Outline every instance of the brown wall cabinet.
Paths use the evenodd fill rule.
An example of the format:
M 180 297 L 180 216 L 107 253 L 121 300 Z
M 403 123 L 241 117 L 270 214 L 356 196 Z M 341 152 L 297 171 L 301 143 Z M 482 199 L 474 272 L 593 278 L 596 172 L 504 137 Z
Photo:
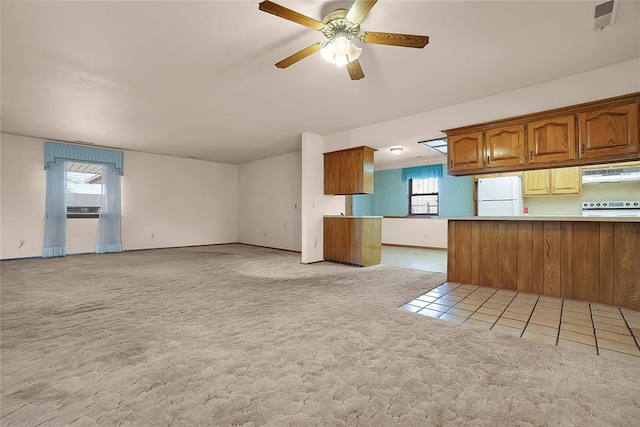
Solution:
M 381 231 L 382 217 L 367 217 L 325 216 L 323 220 L 324 240 L 323 255 L 325 260 L 363 266 L 367 266 L 379 264 L 381 259 Z
M 520 221 L 455 221 L 449 220 L 448 265 L 448 280 L 553 296 L 621 306 L 640 310 L 640 251 L 640 222 Z
M 528 137 L 529 163 L 534 164 L 549 164 L 569 160 L 573 160 L 576 156 L 575 115 L 566 115 L 528 122 L 528 128 L 527 133 Z
M 638 107 L 636 103 L 622 105 L 596 109 L 580 113 L 578 117 L 579 127 L 579 142 L 581 149 L 581 157 L 586 159 L 595 158 L 605 158 L 638 153 Z
M 324 194 L 329 195 L 373 194 L 374 170 L 374 152 L 378 150 L 369 147 L 364 146 L 354 148 L 326 153 L 324 153 Z
M 457 171 L 474 170 L 483 168 L 483 148 L 484 144 L 483 133 L 482 131 L 466 134 L 451 136 L 448 142 L 448 147 L 450 168 Z
M 640 159 L 638 112 L 640 93 L 629 95 L 486 123 L 446 131 L 449 139 L 449 175 L 469 175 L 521 170 L 530 170 L 618 162 Z
M 525 127 L 523 123 L 514 125 L 493 128 L 485 130 L 486 146 L 486 166 L 491 167 L 516 166 L 525 164 Z

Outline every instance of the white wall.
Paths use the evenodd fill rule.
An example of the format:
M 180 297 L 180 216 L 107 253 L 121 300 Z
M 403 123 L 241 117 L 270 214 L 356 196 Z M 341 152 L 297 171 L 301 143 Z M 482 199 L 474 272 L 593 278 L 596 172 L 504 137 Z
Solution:
M 297 251 L 301 251 L 301 232 L 302 152 L 297 152 L 273 157 L 240 165 L 238 169 L 238 241 L 243 243 Z
M 67 253 L 72 254 L 95 253 L 97 236 L 97 230 L 98 218 L 71 218 L 67 220 Z
M 237 166 L 203 161 L 124 151 L 125 174 L 122 180 L 122 203 L 123 209 L 122 234 L 124 250 L 237 242 Z M 41 256 L 44 237 L 44 224 L 46 177 L 43 167 L 44 157 L 44 140 L 1 134 L 0 143 L 1 161 L 0 224 L 0 259 Z M 96 220 L 81 219 L 68 221 L 68 253 L 95 252 Z M 25 241 L 24 247 L 18 249 L 20 239 Z
M 433 248 L 448 248 L 448 222 L 446 219 L 424 218 L 382 218 L 382 243 L 387 244 Z
M 443 108 L 326 136 L 324 138 L 326 151 L 330 151 L 363 145 L 367 145 L 376 148 L 383 148 L 398 144 L 411 143 L 441 136 L 443 130 L 571 105 L 640 91 L 640 59 L 635 59 L 630 61 L 505 93 Z
M 44 169 L 44 148 L 41 140 L 10 135 L 0 134 L 0 147 L 1 155 L 0 162 L 1 188 L 0 197 L 1 201 L 0 224 L 1 233 L 0 248 L 0 259 L 41 256 L 44 239 L 44 218 L 46 185 L 46 175 Z M 20 240 L 24 240 L 24 246 L 18 250 Z
M 324 195 L 324 183 L 323 179 L 324 167 L 324 161 L 322 153 L 326 152 L 323 137 L 310 133 L 302 133 L 302 245 L 301 256 L 302 264 L 323 261 L 323 216 L 340 214 L 345 209 L 345 196 L 330 196 Z
M 133 152 L 125 152 L 124 161 L 125 172 L 122 181 L 122 200 L 123 212 L 122 229 L 124 250 L 198 245 L 237 242 L 237 196 L 238 192 L 237 173 L 237 166 L 189 159 Z

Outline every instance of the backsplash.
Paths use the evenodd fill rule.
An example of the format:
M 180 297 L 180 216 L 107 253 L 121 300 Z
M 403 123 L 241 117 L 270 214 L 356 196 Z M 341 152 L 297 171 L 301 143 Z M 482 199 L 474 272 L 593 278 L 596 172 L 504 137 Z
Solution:
M 629 200 L 640 200 L 640 182 L 636 181 L 634 182 L 589 184 L 583 186 L 582 195 L 577 195 L 530 197 L 524 198 L 524 206 L 529 207 L 529 215 L 582 215 L 582 201 L 606 201 Z
M 581 215 L 582 197 L 579 195 L 554 195 L 556 196 L 525 197 L 522 204 L 529 209 L 529 215 L 533 216 L 544 215 L 551 215 L 570 216 Z
M 630 182 L 593 184 L 583 185 L 583 190 L 582 201 L 605 201 L 628 200 L 640 200 L 640 181 L 632 181 Z

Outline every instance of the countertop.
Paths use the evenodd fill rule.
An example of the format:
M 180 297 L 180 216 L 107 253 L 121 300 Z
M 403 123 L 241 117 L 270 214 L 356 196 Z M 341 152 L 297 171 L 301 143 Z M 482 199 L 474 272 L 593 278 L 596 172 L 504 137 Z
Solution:
M 368 218 L 377 219 L 381 219 L 384 217 L 380 216 L 359 216 L 339 215 L 324 215 L 324 217 L 329 218 L 349 218 L 364 219 Z
M 579 222 L 635 222 L 640 223 L 640 217 L 615 217 L 593 216 L 533 216 L 529 215 L 527 216 L 510 216 L 492 217 L 488 216 L 452 217 L 438 217 L 441 219 L 465 221 L 517 221 L 556 221 Z

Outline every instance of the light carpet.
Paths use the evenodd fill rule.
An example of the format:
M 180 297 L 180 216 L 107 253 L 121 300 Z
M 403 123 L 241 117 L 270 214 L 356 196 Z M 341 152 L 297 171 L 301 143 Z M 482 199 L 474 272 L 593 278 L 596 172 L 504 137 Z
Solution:
M 70 256 L 65 258 L 6 261 L 1 263 L 1 425 L 6 426 L 66 425 L 79 426 L 309 425 L 506 426 L 531 425 L 632 426 L 640 421 L 640 367 L 532 342 L 495 332 L 484 331 L 406 312 L 397 307 L 445 281 L 444 274 L 384 266 L 358 268 L 328 263 L 302 265 L 298 254 L 236 244 L 129 252 L 120 254 Z

